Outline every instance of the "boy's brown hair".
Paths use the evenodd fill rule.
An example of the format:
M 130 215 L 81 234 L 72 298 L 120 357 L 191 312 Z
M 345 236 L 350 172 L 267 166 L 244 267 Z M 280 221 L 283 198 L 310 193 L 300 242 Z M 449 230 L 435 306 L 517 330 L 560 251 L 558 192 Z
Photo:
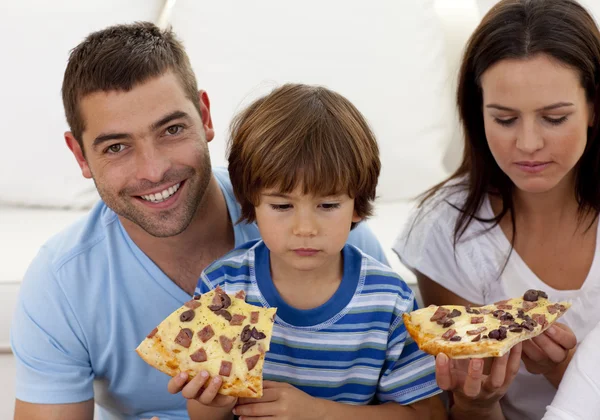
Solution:
M 275 188 L 284 193 L 288 193 L 302 185 L 303 193 L 324 196 L 345 193 L 355 200 L 355 211 L 360 218 L 371 216 L 381 166 L 378 147 L 375 137 L 361 113 L 343 96 L 323 87 L 294 84 L 286 84 L 254 102 L 233 119 L 228 147 L 228 168 L 235 195 L 241 206 L 241 221 L 253 222 L 255 218 L 255 208 L 260 202 L 261 191 L 268 188 Z
M 171 70 L 179 80 L 187 96 L 200 112 L 197 83 L 188 57 L 182 44 L 170 29 L 162 30 L 150 22 L 138 22 L 131 24 L 117 25 L 92 33 L 71 52 L 65 72 L 62 87 L 63 103 L 67 121 L 73 134 L 83 149 L 82 136 L 86 126 L 79 108 L 80 100 L 87 95 L 99 91 L 128 91 L 137 85 L 155 77 L 158 77 Z

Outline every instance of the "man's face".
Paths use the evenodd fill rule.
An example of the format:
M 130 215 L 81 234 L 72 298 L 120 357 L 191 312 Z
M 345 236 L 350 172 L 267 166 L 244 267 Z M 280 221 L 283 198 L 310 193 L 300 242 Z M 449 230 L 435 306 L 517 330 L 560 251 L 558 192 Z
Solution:
M 200 93 L 202 119 L 194 105 L 186 96 L 178 80 L 170 71 L 135 87 L 128 92 L 114 91 L 93 93 L 83 98 L 79 106 L 86 128 L 83 134 L 84 157 L 77 143 L 70 133 L 66 133 L 66 140 L 81 167 L 84 177 L 93 178 L 102 200 L 120 216 L 131 221 L 154 237 L 169 237 L 181 233 L 191 223 L 204 196 L 211 176 L 211 167 L 207 143 L 214 137 L 210 115 L 208 98 L 204 92 Z

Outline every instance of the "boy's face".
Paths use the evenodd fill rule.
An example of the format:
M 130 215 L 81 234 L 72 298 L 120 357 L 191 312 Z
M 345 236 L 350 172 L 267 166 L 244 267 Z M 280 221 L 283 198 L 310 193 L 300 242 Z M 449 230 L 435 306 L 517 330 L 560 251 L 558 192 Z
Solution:
M 257 223 L 262 237 L 271 254 L 271 258 L 296 270 L 307 271 L 318 269 L 324 266 L 329 262 L 336 261 L 348 238 L 352 224 L 360 221 L 354 210 L 354 200 L 345 194 L 328 197 L 319 197 L 302 194 L 302 187 L 297 187 L 292 193 L 283 194 L 273 188 L 262 191 L 260 203 L 255 209 Z

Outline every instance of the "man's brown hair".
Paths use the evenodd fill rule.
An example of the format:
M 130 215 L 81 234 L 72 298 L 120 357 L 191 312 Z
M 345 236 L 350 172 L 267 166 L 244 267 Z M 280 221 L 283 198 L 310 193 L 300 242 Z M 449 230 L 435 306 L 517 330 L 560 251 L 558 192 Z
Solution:
M 361 113 L 343 96 L 323 87 L 294 84 L 286 84 L 254 102 L 233 119 L 228 147 L 228 168 L 235 195 L 241 206 L 241 219 L 250 222 L 255 221 L 255 208 L 260 202 L 260 195 L 264 189 L 275 188 L 284 193 L 292 192 L 297 186 L 302 186 L 303 193 L 324 196 L 345 193 L 355 200 L 355 211 L 360 218 L 371 216 L 380 168 L 379 150 L 375 137 Z
M 153 78 L 160 76 L 171 70 L 179 80 L 187 96 L 200 112 L 197 83 L 188 57 L 182 44 L 170 29 L 162 30 L 150 22 L 137 22 L 132 24 L 117 25 L 92 33 L 81 43 L 71 51 L 63 81 L 62 90 L 63 103 L 67 121 L 73 134 L 83 149 L 82 136 L 85 126 L 79 105 L 82 98 L 89 94 L 100 91 L 129 91 L 137 85 Z

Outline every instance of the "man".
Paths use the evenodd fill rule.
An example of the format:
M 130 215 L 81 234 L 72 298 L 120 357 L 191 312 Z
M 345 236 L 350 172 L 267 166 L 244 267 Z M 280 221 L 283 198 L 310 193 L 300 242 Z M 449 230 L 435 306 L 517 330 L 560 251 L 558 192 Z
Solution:
M 63 80 L 63 101 L 70 130 L 64 136 L 85 177 L 93 179 L 102 199 L 87 217 L 49 240 L 42 248 L 25 275 L 11 330 L 11 342 L 17 362 L 15 419 L 88 420 L 94 416 L 94 401 L 100 406 L 100 419 L 111 415 L 128 419 L 150 418 L 187 419 L 185 398 L 167 393 L 168 377 L 142 362 L 133 349 L 163 319 L 190 298 L 202 270 L 217 257 L 259 235 L 255 224 L 237 224 L 240 214 L 226 170 L 211 168 L 207 143 L 214 138 L 208 94 L 199 90 L 186 53 L 171 31 L 161 31 L 150 23 L 114 26 L 92 34 L 72 51 Z M 386 263 L 381 247 L 365 225 L 356 227 L 348 241 Z

